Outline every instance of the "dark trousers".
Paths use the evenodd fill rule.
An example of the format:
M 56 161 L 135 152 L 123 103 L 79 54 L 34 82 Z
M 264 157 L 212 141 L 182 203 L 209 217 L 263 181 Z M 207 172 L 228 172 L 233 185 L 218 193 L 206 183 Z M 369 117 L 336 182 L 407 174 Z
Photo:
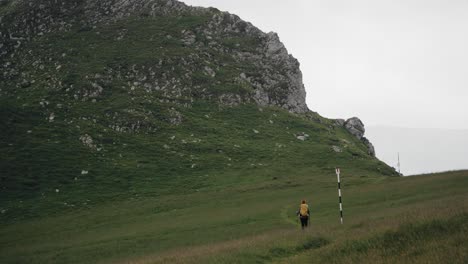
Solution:
M 300 216 L 300 218 L 302 229 L 303 229 L 308 226 L 308 220 L 309 220 L 308 216 Z

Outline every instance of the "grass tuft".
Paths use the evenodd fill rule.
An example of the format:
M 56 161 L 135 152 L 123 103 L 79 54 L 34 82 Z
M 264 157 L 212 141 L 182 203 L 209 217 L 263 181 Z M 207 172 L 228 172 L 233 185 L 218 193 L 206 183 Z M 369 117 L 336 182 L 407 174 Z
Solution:
M 313 249 L 317 249 L 326 245 L 330 243 L 331 242 L 327 239 L 322 237 L 315 237 L 313 238 L 309 238 L 301 245 L 297 247 L 296 246 L 296 251 L 300 251 Z

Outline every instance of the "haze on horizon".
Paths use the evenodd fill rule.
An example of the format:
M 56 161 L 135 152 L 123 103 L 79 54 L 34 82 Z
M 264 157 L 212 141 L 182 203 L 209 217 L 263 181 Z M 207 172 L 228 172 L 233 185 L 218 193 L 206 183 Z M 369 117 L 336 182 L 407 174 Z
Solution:
M 408 156 L 402 154 L 402 162 L 406 159 L 402 172 L 406 174 L 423 173 L 464 168 L 468 170 L 468 158 L 459 155 L 461 150 L 468 149 L 468 95 L 468 22 L 468 0 L 408 0 L 384 1 L 362 0 L 351 1 L 341 0 L 298 0 L 293 3 L 280 0 L 181 0 L 189 5 L 212 7 L 235 14 L 266 32 L 276 31 L 289 52 L 299 60 L 307 93 L 306 101 L 310 109 L 328 118 L 340 118 L 359 117 L 368 129 L 366 135 L 376 147 L 378 157 L 392 166 L 396 166 L 396 151 L 406 152 Z M 454 134 L 458 140 L 446 140 Z M 455 157 L 451 162 L 446 158 L 451 156 Z M 435 142 L 428 145 L 420 142 Z

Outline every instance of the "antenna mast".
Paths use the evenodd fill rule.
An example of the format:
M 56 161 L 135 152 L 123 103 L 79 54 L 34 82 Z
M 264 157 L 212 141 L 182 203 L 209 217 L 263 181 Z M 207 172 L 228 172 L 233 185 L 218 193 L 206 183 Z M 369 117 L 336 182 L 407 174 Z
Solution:
M 400 169 L 400 165 L 399 152 L 398 153 L 398 164 L 397 162 L 398 170 L 399 174 L 401 174 Z

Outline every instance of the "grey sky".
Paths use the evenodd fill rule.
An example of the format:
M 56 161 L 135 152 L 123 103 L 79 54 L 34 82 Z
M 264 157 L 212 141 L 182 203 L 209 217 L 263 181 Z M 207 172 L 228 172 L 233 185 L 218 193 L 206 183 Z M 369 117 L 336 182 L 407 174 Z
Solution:
M 405 175 L 443 171 L 449 170 L 468 169 L 468 130 L 431 129 L 386 127 L 380 126 L 368 126 L 366 129 L 367 136 L 376 148 L 376 153 L 378 157 L 389 165 L 397 168 L 398 158 L 398 153 L 400 153 L 401 172 Z
M 294 1 L 272 0 L 183 0 L 186 4 L 200 6 L 213 6 L 221 10 L 236 14 L 263 30 L 277 32 L 290 53 L 300 61 L 307 93 L 307 102 L 310 109 L 330 118 L 348 118 L 354 116 L 360 117 L 366 125 L 380 125 L 423 128 L 435 128 L 468 129 L 468 0 L 388 0 L 384 1 L 370 0 L 298 0 Z

